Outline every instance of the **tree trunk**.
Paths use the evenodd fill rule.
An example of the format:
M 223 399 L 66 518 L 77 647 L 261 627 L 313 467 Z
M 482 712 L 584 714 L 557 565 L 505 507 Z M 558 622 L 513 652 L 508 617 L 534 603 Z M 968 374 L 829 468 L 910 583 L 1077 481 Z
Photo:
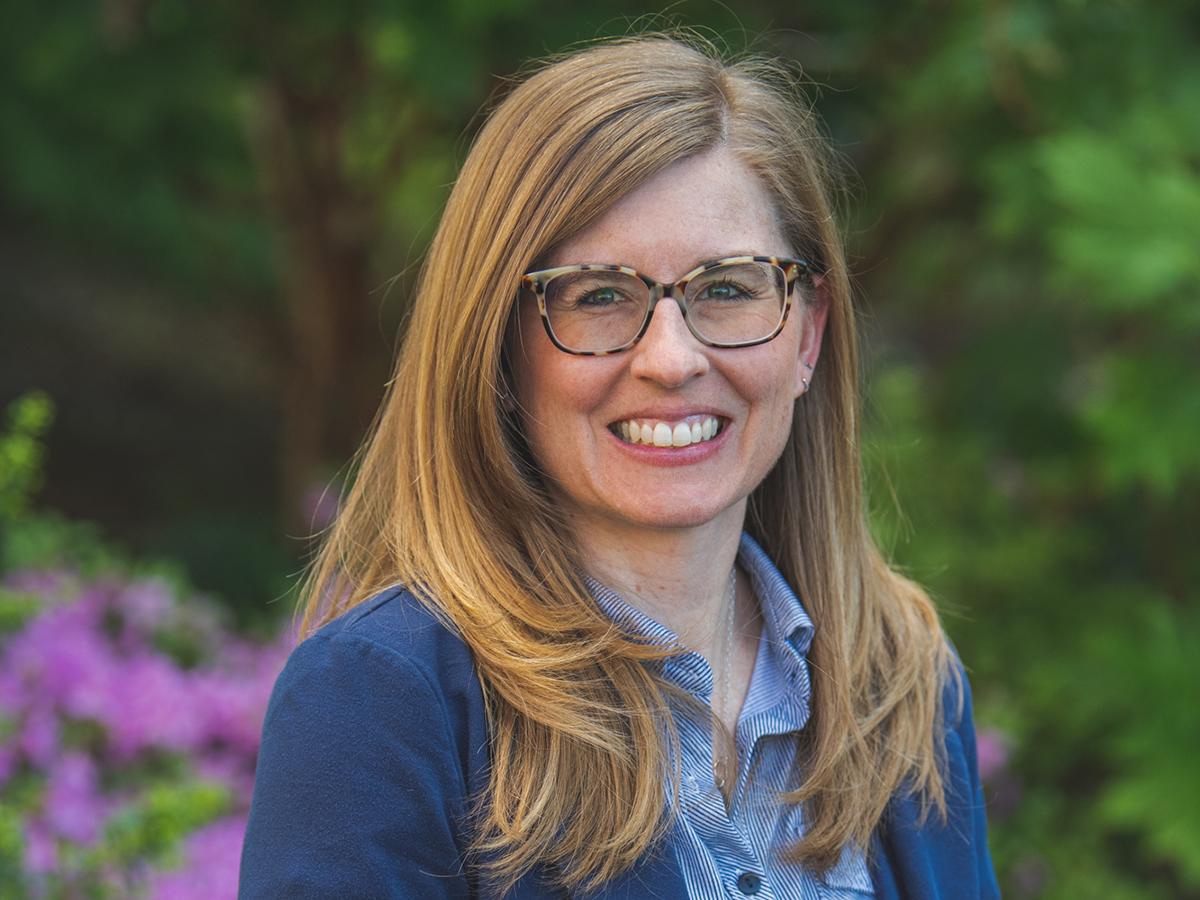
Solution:
M 368 243 L 373 216 L 366 202 L 356 197 L 343 176 L 340 148 L 344 123 L 338 98 L 326 98 L 321 102 L 302 101 L 276 82 L 260 88 L 247 110 L 246 131 L 255 160 L 260 187 L 277 232 L 276 257 L 287 322 L 286 381 L 281 387 L 280 482 L 282 518 L 290 536 L 308 536 L 326 523 L 314 521 L 305 501 L 330 475 L 330 463 L 343 464 L 367 428 L 382 389 L 381 367 L 371 356 L 368 309 Z

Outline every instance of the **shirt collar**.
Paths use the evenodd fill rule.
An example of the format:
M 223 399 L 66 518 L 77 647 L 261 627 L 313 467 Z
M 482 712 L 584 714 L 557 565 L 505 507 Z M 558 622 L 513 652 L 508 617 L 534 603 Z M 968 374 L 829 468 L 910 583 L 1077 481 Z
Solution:
M 743 532 L 739 547 L 739 561 L 751 577 L 753 587 L 764 615 L 766 637 L 776 646 L 789 645 L 800 658 L 805 657 L 811 645 L 815 628 L 807 613 L 785 579 L 761 547 L 747 534 Z
M 739 543 L 738 560 L 751 579 L 751 584 L 764 616 L 764 636 L 771 646 L 782 652 L 780 662 L 786 668 L 805 668 L 805 658 L 814 634 L 813 623 L 782 575 L 759 545 L 744 532 Z M 668 628 L 625 602 L 619 595 L 596 580 L 585 576 L 585 584 L 605 613 L 635 636 L 662 645 L 678 645 L 681 652 L 662 661 L 662 675 L 697 696 L 708 697 L 713 689 L 712 673 L 707 663 L 699 654 L 684 650 L 678 636 Z

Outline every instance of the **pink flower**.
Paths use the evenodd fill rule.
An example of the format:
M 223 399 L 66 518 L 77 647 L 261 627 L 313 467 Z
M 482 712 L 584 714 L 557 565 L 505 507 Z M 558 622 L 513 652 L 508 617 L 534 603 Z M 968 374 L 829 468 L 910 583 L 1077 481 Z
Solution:
M 1009 748 L 1008 739 L 998 730 L 985 728 L 978 731 L 977 736 L 977 758 L 979 774 L 983 781 L 992 781 L 1005 770 L 1009 756 Z
M 183 864 L 179 870 L 155 873 L 150 879 L 148 895 L 151 900 L 236 900 L 241 850 L 247 821 L 244 816 L 234 816 L 221 819 L 195 832 L 186 839 L 183 850 Z
M 12 746 L 6 746 L 0 745 L 0 788 L 7 781 L 16 765 L 18 760 L 18 756 L 17 749 Z
M 121 590 L 116 598 L 116 603 L 126 618 L 127 626 L 142 634 L 151 634 L 159 628 L 170 624 L 174 615 L 176 604 L 166 584 L 158 580 L 146 579 L 130 583 Z
M 96 767 L 90 757 L 77 751 L 63 754 L 50 771 L 44 802 L 44 819 L 51 830 L 60 836 L 76 843 L 87 845 L 93 844 L 99 836 L 101 826 L 109 810 L 109 805 L 98 792 Z
M 49 709 L 39 707 L 31 710 L 24 723 L 17 745 L 22 754 L 36 765 L 45 767 L 54 759 L 58 751 L 60 730 L 58 720 Z
M 102 706 L 93 714 L 107 725 L 112 750 L 119 759 L 127 759 L 148 748 L 158 748 L 183 752 L 199 748 L 203 738 L 203 722 L 198 713 L 192 673 L 180 671 L 170 660 L 160 654 L 142 653 L 122 661 L 113 671 Z
M 198 707 L 202 710 L 203 726 L 210 741 L 227 747 L 233 751 L 252 758 L 257 752 L 265 710 L 274 678 L 272 674 L 270 684 L 264 684 L 265 679 L 257 672 L 233 673 L 217 672 L 213 673 L 198 673 L 194 685 Z
M 227 817 L 190 835 L 183 844 L 181 870 L 150 874 L 150 895 L 171 900 L 235 898 L 244 819 L 249 805 L 263 717 L 273 685 L 295 640 L 287 634 L 265 648 L 225 633 L 214 610 L 203 603 L 179 604 L 163 582 L 110 580 L 86 583 L 69 573 L 24 573 L 5 580 L 8 587 L 37 593 L 44 606 L 18 633 L 0 638 L 0 714 L 14 726 L 0 740 L 0 785 L 25 766 L 46 783 L 24 823 L 27 873 L 36 878 L 88 858 L 79 850 L 96 844 L 114 807 L 137 799 L 136 765 L 148 751 L 163 751 L 185 757 L 187 777 L 211 778 L 231 788 L 238 816 Z M 184 669 L 154 646 L 158 635 L 173 635 L 198 644 L 204 656 L 195 668 Z M 107 796 L 101 787 L 110 778 L 126 787 Z M 140 880 L 143 869 L 109 875 Z M 76 727 L 80 721 L 97 723 L 101 730 Z
M 79 694 L 103 682 L 112 666 L 112 652 L 99 631 L 102 609 L 91 596 L 73 604 L 49 609 L 26 626 L 24 630 L 12 639 L 3 660 L 3 668 L 9 675 L 4 697 L 9 704 L 47 710 L 70 702 Z
M 58 861 L 57 844 L 47 824 L 37 819 L 26 822 L 24 831 L 25 847 L 25 867 L 28 872 L 35 874 L 49 873 L 56 868 Z

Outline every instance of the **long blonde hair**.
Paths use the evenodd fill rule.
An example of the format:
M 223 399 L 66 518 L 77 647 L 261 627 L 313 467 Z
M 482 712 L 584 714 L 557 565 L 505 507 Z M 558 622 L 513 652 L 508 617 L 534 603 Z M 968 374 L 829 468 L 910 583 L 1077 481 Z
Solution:
M 663 651 L 628 639 L 601 613 L 582 582 L 579 559 L 520 432 L 518 421 L 503 409 L 505 337 L 522 273 L 559 242 L 583 228 L 624 195 L 675 162 L 727 145 L 764 181 L 791 249 L 823 270 L 830 302 L 827 330 L 811 390 L 798 401 L 791 435 L 779 463 L 750 497 L 746 528 L 773 559 L 817 625 L 811 652 L 812 716 L 802 736 L 791 802 L 804 803 L 806 832 L 790 853 L 822 874 L 850 843 L 865 849 L 893 793 L 913 790 L 944 813 L 940 715 L 950 656 L 933 607 L 921 589 L 889 569 L 875 548 L 864 521 L 858 441 L 856 356 L 847 272 L 830 202 L 826 144 L 786 69 L 761 59 L 728 64 L 696 40 L 653 35 L 606 43 L 562 58 L 527 78 L 491 113 L 462 169 L 421 274 L 411 322 L 387 398 L 361 455 L 356 480 L 310 574 L 304 618 L 306 633 L 385 588 L 407 584 L 466 642 L 479 672 L 490 718 L 492 767 L 474 846 L 508 882 L 538 863 L 551 866 L 566 885 L 597 886 L 632 866 L 665 829 L 664 786 L 671 779 L 672 733 L 663 686 L 643 662 Z

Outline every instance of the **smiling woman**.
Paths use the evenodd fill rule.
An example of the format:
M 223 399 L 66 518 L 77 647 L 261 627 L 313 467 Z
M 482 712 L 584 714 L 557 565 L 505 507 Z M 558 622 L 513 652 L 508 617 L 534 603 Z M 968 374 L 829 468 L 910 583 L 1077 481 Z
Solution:
M 538 307 L 527 298 L 519 306 L 509 356 L 525 436 L 559 508 L 582 547 L 611 546 L 625 568 L 628 548 L 644 541 L 643 528 L 695 528 L 729 551 L 741 533 L 747 498 L 779 458 L 791 429 L 794 400 L 803 393 L 805 376 L 816 367 L 827 311 L 824 292 L 811 284 L 788 283 L 782 270 L 770 263 L 740 263 L 728 268 L 766 273 L 706 284 L 705 292 L 751 281 L 760 282 L 759 299 L 720 314 L 749 328 L 748 335 L 769 341 L 733 348 L 713 348 L 700 342 L 684 320 L 706 297 L 686 290 L 686 304 L 660 303 L 651 315 L 646 302 L 624 351 L 597 358 L 561 351 L 537 325 Z M 594 222 L 553 249 L 547 259 L 554 267 L 615 261 L 670 283 L 717 259 L 772 254 L 787 258 L 792 253 L 778 226 L 775 205 L 759 178 L 725 145 L 673 164 L 622 198 Z M 800 298 L 798 314 L 783 319 L 793 291 L 808 290 L 810 299 Z M 703 541 L 698 533 L 665 537 L 670 543 Z M 764 326 L 757 307 L 764 304 L 775 310 Z M 706 418 L 715 434 L 702 438 Z M 693 444 L 690 434 L 698 426 L 701 440 Z M 647 561 L 660 574 L 661 560 Z M 636 423 L 640 438 L 631 440 Z
M 885 566 L 861 517 L 855 350 L 847 274 L 829 203 L 823 143 L 785 71 L 760 59 L 724 64 L 710 49 L 659 35 L 600 45 L 547 65 L 514 90 L 489 118 L 460 175 L 426 263 L 396 375 L 345 506 L 311 575 L 304 639 L 278 682 L 267 718 L 243 860 L 243 897 L 717 897 L 994 897 L 966 683 L 925 593 Z

